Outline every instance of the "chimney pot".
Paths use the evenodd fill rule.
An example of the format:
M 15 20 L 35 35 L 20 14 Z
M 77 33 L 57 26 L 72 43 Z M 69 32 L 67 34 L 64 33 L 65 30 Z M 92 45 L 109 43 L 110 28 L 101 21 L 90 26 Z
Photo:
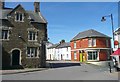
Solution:
M 39 11 L 40 13 L 40 2 L 34 2 L 34 12 L 38 13 Z

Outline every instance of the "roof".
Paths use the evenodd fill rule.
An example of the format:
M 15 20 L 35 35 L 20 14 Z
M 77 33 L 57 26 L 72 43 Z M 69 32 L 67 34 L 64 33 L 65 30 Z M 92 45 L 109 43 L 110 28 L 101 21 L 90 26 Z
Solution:
M 115 32 L 120 32 L 120 28 L 119 26 Z
M 33 11 L 26 11 L 29 15 L 31 19 L 35 20 L 31 22 L 33 22 L 46 23 L 47 23 L 47 22 L 43 16 L 42 16 L 41 12 L 37 13 L 36 13 Z M 0 17 L 0 19 L 7 19 L 7 15 L 13 11 L 16 7 L 13 9 L 3 9 L 2 12 L 2 17 Z M 17 7 L 18 7 L 18 6 L 17 5 Z
M 112 38 L 99 32 L 95 30 L 91 29 L 86 31 L 81 32 L 74 37 L 71 41 L 72 41 L 85 38 L 94 37 L 99 37 Z
M 120 48 L 119 48 L 110 56 L 119 55 L 120 57 Z
M 13 26 L 10 21 L 6 20 L 7 19 L 1 20 L 0 18 L 0 25 L 9 27 L 13 27 Z
M 61 44 L 58 43 L 56 44 L 55 44 L 52 46 L 48 47 L 48 49 L 52 48 L 56 48 Z
M 70 42 L 66 43 L 65 41 L 65 43 L 61 43 L 57 48 L 59 48 L 70 47 Z
M 53 48 L 59 48 L 70 47 L 70 42 L 66 42 L 68 43 L 65 42 L 63 43 L 59 43 L 55 44 L 52 46 L 48 47 L 48 49 Z

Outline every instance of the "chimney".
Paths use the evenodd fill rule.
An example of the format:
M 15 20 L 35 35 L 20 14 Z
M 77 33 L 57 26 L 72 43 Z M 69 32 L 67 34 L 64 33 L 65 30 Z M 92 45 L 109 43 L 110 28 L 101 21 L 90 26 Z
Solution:
M 65 43 L 65 40 L 61 40 L 60 43 L 60 44 Z
M 40 2 L 34 2 L 34 12 L 36 13 L 40 12 Z
M 5 0 L 0 0 L 0 9 L 4 9 L 5 2 L 3 1 Z

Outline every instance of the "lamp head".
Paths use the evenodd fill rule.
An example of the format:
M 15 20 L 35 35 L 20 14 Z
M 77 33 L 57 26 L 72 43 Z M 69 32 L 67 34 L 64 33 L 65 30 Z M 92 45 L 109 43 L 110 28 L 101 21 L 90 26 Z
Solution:
M 106 21 L 105 17 L 102 17 L 101 21 L 103 22 Z

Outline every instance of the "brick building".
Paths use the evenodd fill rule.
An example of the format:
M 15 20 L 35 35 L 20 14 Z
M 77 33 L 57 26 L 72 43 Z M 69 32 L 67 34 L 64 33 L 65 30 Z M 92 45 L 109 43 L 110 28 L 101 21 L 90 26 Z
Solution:
M 47 41 L 47 22 L 42 15 L 40 11 L 40 3 L 38 2 L 34 2 L 34 11 L 29 11 L 24 9 L 20 4 L 18 5 L 14 8 L 6 8 L 4 4 L 4 2 L 0 2 L 0 13 L 2 10 L 2 16 L 0 19 L 1 26 L 0 27 L 1 31 L 1 35 L 0 39 L 2 42 L 2 66 L 3 68 L 16 67 L 24 67 L 22 68 L 29 67 L 45 67 L 46 54 L 45 53 L 45 41 Z
M 81 32 L 74 37 L 71 41 L 70 46 L 71 44 L 71 60 L 74 61 L 78 61 L 82 62 L 89 61 L 104 61 L 109 59 L 110 58 L 111 50 L 112 50 L 111 45 L 111 38 L 103 34 L 92 29 L 88 30 L 83 32 Z

